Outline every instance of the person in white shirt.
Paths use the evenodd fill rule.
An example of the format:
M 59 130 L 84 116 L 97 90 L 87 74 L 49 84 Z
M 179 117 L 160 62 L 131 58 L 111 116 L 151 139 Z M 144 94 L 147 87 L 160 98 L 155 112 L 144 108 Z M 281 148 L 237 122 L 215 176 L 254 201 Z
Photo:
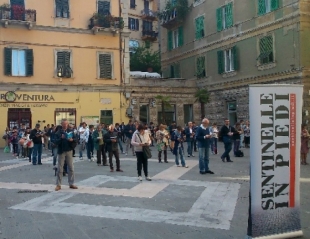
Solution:
M 89 130 L 86 126 L 88 125 L 84 122 L 83 122 L 81 127 L 79 129 L 79 159 L 82 160 L 83 158 L 83 153 L 86 147 L 87 142 L 88 144 L 89 134 Z

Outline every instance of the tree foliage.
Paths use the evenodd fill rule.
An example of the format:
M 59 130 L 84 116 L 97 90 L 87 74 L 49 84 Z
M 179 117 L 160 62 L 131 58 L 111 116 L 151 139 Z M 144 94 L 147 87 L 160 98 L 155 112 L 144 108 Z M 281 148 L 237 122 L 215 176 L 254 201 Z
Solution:
M 159 73 L 161 72 L 160 57 L 160 52 L 158 51 L 153 51 L 144 47 L 136 47 L 135 52 L 131 54 L 130 59 L 130 70 L 133 71 L 141 71 L 145 72 L 149 69 L 147 68 L 152 68 L 154 73 L 155 72 Z
M 194 96 L 195 98 L 195 102 L 199 102 L 201 106 L 201 118 L 202 120 L 205 116 L 205 104 L 209 102 L 209 94 L 208 90 L 204 88 L 201 88 L 197 90 Z

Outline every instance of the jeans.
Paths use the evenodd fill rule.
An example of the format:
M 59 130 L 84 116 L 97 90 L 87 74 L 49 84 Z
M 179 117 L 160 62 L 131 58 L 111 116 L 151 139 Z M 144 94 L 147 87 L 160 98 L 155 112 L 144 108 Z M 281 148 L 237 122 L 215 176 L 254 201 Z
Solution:
M 29 162 L 31 162 L 32 158 L 32 156 L 33 148 L 28 148 L 28 152 Z
M 215 137 L 211 138 L 211 150 L 213 153 L 217 152 L 217 144 L 218 138 L 213 138 Z
M 86 147 L 87 147 L 86 144 L 88 144 L 84 141 L 82 141 L 81 143 L 80 141 L 79 148 L 79 157 L 82 158 L 83 157 L 83 153 Z
M 184 158 L 182 147 L 178 147 L 177 152 L 177 154 L 175 156 L 175 161 L 176 165 L 179 165 L 179 157 L 180 155 L 181 164 L 184 168 L 186 164 Z
M 123 151 L 124 153 L 122 144 L 121 140 L 118 140 L 118 144 L 121 151 L 122 153 Z
M 58 147 L 54 147 L 56 148 L 52 148 L 53 156 L 53 166 L 57 166 L 56 165 L 58 154 Z
M 87 158 L 90 160 L 92 156 L 91 151 L 92 153 L 92 145 L 89 141 L 87 144 L 86 142 L 85 148 L 86 146 L 87 154 Z
M 32 161 L 33 165 L 36 165 L 37 164 L 37 160 L 38 158 L 38 163 L 41 164 L 42 148 L 42 144 L 34 144 L 32 157 Z
M 13 153 L 17 155 L 18 157 L 18 144 L 13 144 Z
M 240 146 L 240 140 L 234 140 L 234 154 L 237 154 L 235 153 L 239 150 Z
M 113 164 L 112 160 L 114 154 L 116 161 L 116 170 L 119 170 L 120 168 L 120 163 L 119 154 L 118 150 L 114 150 L 116 151 L 110 151 L 109 154 L 109 159 L 110 169 L 115 169 L 113 168 Z
M 58 156 L 58 163 L 57 176 L 56 185 L 61 186 L 63 174 L 64 166 L 65 162 L 67 163 L 69 170 L 68 175 L 68 179 L 69 185 L 73 185 L 74 183 L 74 169 L 73 164 L 72 151 L 66 151 L 68 152 L 64 152 Z
M 227 161 L 230 161 L 230 157 L 229 154 L 232 148 L 232 143 L 230 142 L 224 142 L 224 146 L 225 150 L 221 157 L 222 159 L 224 158 L 225 160 L 225 157 Z
M 200 172 L 205 172 L 209 171 L 209 150 L 210 146 L 208 144 L 208 147 L 204 147 L 198 148 L 199 156 L 199 168 Z
M 188 141 L 187 144 L 187 151 L 188 155 L 193 155 L 193 141 L 191 140 L 192 141 Z
M 137 166 L 138 176 L 141 176 L 142 167 L 143 165 L 143 169 L 145 177 L 148 177 L 148 161 L 146 157 L 145 158 L 143 152 L 136 152 L 137 162 Z
M 244 134 L 241 134 L 240 137 L 240 147 L 244 147 L 243 140 L 244 142 Z

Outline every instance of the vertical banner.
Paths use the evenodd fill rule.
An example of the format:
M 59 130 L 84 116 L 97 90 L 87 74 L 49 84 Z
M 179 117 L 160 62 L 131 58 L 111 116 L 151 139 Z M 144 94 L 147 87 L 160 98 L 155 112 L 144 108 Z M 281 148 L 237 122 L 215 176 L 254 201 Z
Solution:
M 290 238 L 302 236 L 300 217 L 300 189 L 299 185 L 300 169 L 300 148 L 302 113 L 302 104 L 303 86 L 299 85 L 251 85 L 249 88 L 249 95 L 250 101 L 249 105 L 250 113 L 250 161 L 251 165 L 250 174 L 250 202 L 247 238 L 273 239 L 278 238 Z

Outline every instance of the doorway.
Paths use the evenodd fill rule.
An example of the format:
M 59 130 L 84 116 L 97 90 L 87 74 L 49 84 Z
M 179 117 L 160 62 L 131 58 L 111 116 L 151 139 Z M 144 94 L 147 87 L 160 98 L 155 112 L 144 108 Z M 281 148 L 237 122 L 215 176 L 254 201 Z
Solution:
M 31 122 L 31 112 L 30 108 L 9 108 L 8 111 L 8 120 L 7 124 L 10 129 L 14 127 L 15 126 L 19 129 L 21 124 L 25 124 L 26 127 L 32 127 Z
M 232 102 L 227 102 L 228 112 L 228 118 L 230 121 L 230 125 L 234 126 L 237 122 L 237 113 L 236 108 L 237 106 L 236 101 L 230 101 Z

